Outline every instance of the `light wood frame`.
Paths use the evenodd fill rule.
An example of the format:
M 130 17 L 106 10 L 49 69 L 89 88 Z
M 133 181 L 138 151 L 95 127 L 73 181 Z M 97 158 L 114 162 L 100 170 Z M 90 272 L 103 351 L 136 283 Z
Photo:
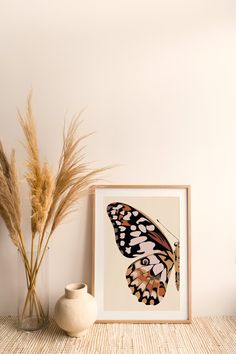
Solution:
M 112 185 L 94 185 L 91 189 L 93 202 L 92 205 L 93 218 L 92 237 L 92 249 L 93 253 L 92 258 L 91 284 L 91 291 L 92 295 L 96 296 L 95 289 L 95 263 L 96 251 L 95 247 L 96 233 L 95 227 L 96 213 L 95 207 L 96 197 L 96 190 L 105 188 L 116 189 L 124 188 L 127 189 L 149 189 L 153 188 L 164 189 L 185 189 L 187 196 L 187 248 L 187 276 L 188 288 L 187 292 L 188 310 L 188 319 L 178 320 L 148 320 L 144 319 L 138 320 L 132 320 L 123 319 L 125 320 L 115 319 L 98 319 L 95 323 L 184 323 L 188 324 L 192 322 L 192 306 L 191 302 L 192 298 L 191 293 L 191 186 L 189 185 Z

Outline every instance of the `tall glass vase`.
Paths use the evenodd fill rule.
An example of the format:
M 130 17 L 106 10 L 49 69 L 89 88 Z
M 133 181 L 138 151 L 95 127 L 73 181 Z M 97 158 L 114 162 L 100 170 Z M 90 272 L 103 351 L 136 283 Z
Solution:
M 39 268 L 38 272 L 32 273 L 29 277 L 29 266 L 26 266 L 20 251 L 18 251 L 18 328 L 27 331 L 33 331 L 44 328 L 48 324 L 49 316 L 49 249 L 47 249 L 45 256 Z M 37 256 L 36 252 L 31 253 L 27 252 L 28 265 L 35 262 Z

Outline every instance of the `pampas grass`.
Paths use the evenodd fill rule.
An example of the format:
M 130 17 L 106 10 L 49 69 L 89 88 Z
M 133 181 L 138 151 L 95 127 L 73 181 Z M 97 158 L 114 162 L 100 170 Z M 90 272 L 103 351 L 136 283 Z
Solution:
M 4 151 L 2 144 L 0 142 L 0 213 L 7 227 L 10 236 L 13 242 L 16 246 L 20 248 L 22 244 L 21 221 L 20 204 L 20 200 L 18 184 L 15 162 L 15 153 L 13 149 L 10 162 L 9 162 Z
M 97 181 L 98 175 L 108 167 L 91 170 L 89 164 L 84 161 L 84 147 L 82 143 L 89 135 L 78 137 L 78 132 L 80 125 L 80 115 L 72 120 L 67 130 L 64 127 L 63 138 L 63 146 L 56 174 L 54 175 L 47 161 L 41 163 L 37 139 L 35 123 L 32 108 L 32 98 L 30 94 L 27 103 L 27 108 L 24 116 L 19 112 L 19 121 L 23 131 L 25 139 L 24 145 L 26 150 L 27 156 L 26 171 L 25 178 L 29 186 L 31 207 L 31 248 L 30 257 L 27 258 L 26 246 L 21 227 L 21 208 L 19 186 L 16 167 L 15 156 L 15 150 L 12 151 L 10 159 L 8 159 L 4 151 L 2 144 L 0 142 L 0 214 L 9 232 L 10 237 L 15 246 L 19 249 L 25 268 L 28 291 L 22 316 L 25 315 L 28 304 L 30 304 L 30 315 L 34 312 L 42 318 L 45 314 L 36 293 L 36 279 L 42 263 L 50 240 L 54 232 L 57 228 L 65 219 L 69 215 L 76 209 L 79 199 L 88 189 L 90 185 Z M 36 250 L 36 256 L 34 259 L 34 255 Z

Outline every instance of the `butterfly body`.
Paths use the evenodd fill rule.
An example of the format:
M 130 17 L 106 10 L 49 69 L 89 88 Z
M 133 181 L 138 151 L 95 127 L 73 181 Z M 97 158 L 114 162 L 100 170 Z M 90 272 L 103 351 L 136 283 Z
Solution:
M 132 294 L 136 296 L 139 302 L 142 302 L 147 305 L 158 305 L 165 295 L 171 272 L 174 265 L 176 269 L 176 286 L 179 291 L 179 246 L 177 253 L 177 248 L 173 251 L 171 245 L 160 229 L 145 215 L 131 206 L 123 203 L 116 202 L 108 205 L 107 212 L 115 232 L 116 243 L 122 255 L 129 258 L 133 258 L 142 257 L 131 263 L 127 270 L 126 275 L 127 282 Z
M 180 243 L 178 242 L 176 242 L 175 245 L 176 246 L 174 254 L 175 256 L 174 262 L 175 264 L 175 278 L 177 290 L 179 291 L 180 285 Z

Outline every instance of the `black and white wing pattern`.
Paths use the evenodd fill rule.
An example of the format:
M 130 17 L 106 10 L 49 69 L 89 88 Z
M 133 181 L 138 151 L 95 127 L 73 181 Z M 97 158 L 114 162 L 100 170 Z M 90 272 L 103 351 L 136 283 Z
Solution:
M 140 211 L 127 204 L 120 202 L 115 202 L 107 205 L 107 212 L 114 229 L 116 243 L 123 256 L 130 258 L 136 258 L 142 256 L 128 267 L 126 274 L 128 285 L 132 293 L 137 297 L 139 302 L 143 302 L 147 305 L 156 305 L 162 300 L 165 295 L 169 279 L 170 274 L 175 262 L 175 253 L 166 237 L 156 224 Z

